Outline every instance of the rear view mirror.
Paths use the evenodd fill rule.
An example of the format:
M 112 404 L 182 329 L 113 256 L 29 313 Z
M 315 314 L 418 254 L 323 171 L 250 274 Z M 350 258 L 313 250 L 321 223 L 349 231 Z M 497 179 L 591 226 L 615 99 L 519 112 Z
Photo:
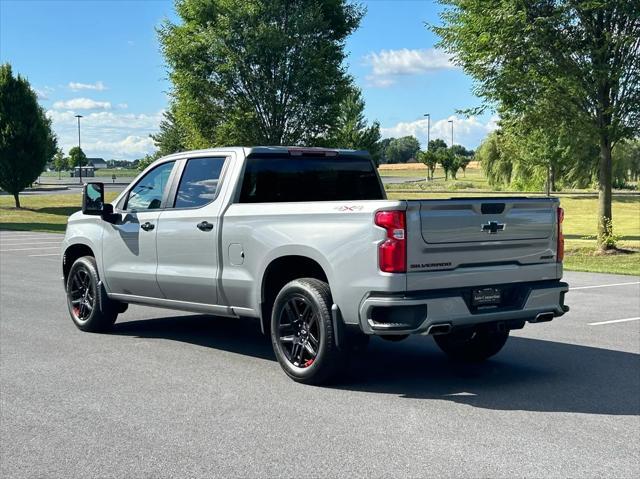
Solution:
M 85 183 L 83 187 L 82 210 L 83 214 L 90 215 L 102 215 L 104 208 L 104 187 L 103 183 Z

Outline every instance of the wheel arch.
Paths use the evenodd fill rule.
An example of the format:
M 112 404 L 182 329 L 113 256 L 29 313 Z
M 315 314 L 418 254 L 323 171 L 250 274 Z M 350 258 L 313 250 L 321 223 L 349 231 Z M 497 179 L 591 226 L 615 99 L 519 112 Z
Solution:
M 75 243 L 68 246 L 64 251 L 62 259 L 62 265 L 64 282 L 65 288 L 66 286 L 67 278 L 73 264 L 78 258 L 85 256 L 91 256 L 97 259 L 92 247 L 84 243 Z
M 326 282 L 331 287 L 327 273 L 321 264 L 314 259 L 308 256 L 296 254 L 282 256 L 272 259 L 265 269 L 262 278 L 260 288 L 260 313 L 261 329 L 264 334 L 268 333 L 270 325 L 271 310 L 276 297 L 284 285 L 293 280 L 306 277 L 314 278 Z

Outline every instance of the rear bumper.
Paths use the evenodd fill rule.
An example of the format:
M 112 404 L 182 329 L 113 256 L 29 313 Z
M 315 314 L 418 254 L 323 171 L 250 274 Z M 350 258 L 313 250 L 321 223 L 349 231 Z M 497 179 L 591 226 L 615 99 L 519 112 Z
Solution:
M 407 334 L 427 334 L 435 330 L 432 326 L 447 324 L 454 328 L 506 321 L 510 321 L 514 325 L 525 322 L 537 322 L 548 321 L 565 313 L 569 308 L 564 305 L 564 297 L 568 289 L 567 283 L 554 280 L 504 285 L 495 285 L 513 290 L 513 298 L 509 304 L 491 309 L 476 310 L 471 306 L 469 298 L 470 288 L 448 289 L 413 293 L 409 295 L 379 294 L 371 294 L 362 301 L 359 311 L 359 324 L 363 332 L 370 335 Z

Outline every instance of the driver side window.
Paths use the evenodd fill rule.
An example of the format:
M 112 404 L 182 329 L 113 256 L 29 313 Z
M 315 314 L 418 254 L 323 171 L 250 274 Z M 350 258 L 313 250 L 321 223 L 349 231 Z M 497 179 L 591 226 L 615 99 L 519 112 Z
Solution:
M 152 170 L 140 179 L 136 185 L 129 192 L 127 201 L 124 207 L 125 210 L 134 211 L 157 209 L 161 207 L 164 191 L 175 162 L 171 161 L 160 165 Z

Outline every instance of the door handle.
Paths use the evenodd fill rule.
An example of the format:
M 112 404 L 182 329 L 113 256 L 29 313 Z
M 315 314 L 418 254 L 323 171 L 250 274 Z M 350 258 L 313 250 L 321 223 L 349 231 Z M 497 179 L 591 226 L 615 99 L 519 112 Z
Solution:
M 153 230 L 155 226 L 155 225 L 149 222 L 145 222 L 140 226 L 143 230 L 148 231 Z
M 213 229 L 214 225 L 206 221 L 203 221 L 197 224 L 197 228 L 201 230 L 202 231 L 210 231 Z

